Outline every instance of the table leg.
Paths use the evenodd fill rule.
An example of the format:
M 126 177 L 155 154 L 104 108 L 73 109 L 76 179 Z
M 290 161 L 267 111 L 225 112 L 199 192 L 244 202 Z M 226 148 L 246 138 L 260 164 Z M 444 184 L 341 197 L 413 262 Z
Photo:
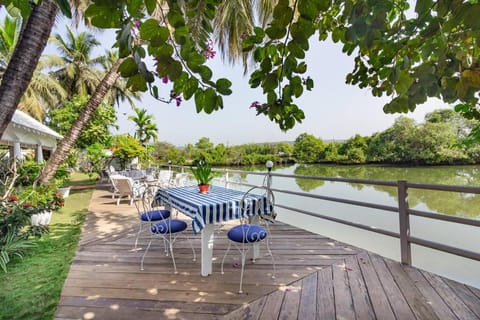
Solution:
M 201 276 L 207 276 L 212 274 L 212 260 L 213 254 L 214 232 L 214 224 L 208 224 L 201 230 Z

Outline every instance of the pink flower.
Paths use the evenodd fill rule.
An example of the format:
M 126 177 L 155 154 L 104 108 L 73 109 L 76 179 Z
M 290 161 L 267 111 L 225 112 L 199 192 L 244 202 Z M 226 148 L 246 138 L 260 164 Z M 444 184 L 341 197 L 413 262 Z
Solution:
M 27 207 L 32 207 L 32 204 L 28 202 L 25 202 L 23 205 L 23 206 L 29 208 Z
M 140 22 L 137 20 L 136 19 L 133 23 L 134 28 L 138 29 L 140 25 Z
M 207 59 L 213 59 L 215 57 L 216 53 L 215 49 L 214 51 L 213 48 L 213 42 L 212 40 L 208 40 L 204 53 L 204 57 Z

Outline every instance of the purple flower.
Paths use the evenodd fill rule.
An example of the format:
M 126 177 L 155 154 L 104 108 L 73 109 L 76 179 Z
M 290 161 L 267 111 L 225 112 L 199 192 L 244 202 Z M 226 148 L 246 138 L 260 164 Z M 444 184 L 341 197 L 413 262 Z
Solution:
M 164 83 L 165 84 L 169 82 L 169 80 L 168 76 L 164 76 L 163 78 L 162 76 L 162 83 Z
M 181 105 L 182 99 L 180 96 L 176 96 L 175 98 L 176 102 L 176 106 L 179 107 Z
M 136 19 L 133 23 L 134 28 L 138 29 L 140 25 L 140 21 L 137 20 Z
M 257 101 L 255 101 L 251 103 L 250 108 L 258 108 L 260 105 L 261 104 Z

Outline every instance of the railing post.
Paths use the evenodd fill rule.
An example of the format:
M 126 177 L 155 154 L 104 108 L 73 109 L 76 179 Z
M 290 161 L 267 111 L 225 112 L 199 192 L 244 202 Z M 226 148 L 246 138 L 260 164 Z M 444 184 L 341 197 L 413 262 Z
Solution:
M 225 188 L 229 188 L 229 173 L 228 169 L 225 169 Z
M 408 198 L 407 181 L 402 180 L 398 182 L 398 193 L 399 215 L 399 229 L 400 237 L 401 259 L 401 264 L 411 265 L 411 245 L 409 240 L 410 234 L 410 227 L 408 207 Z
M 271 171 L 273 167 L 273 162 L 269 160 L 269 161 L 266 162 L 266 166 L 268 171 L 267 176 L 267 193 L 268 201 L 271 201 L 271 188 L 272 178 Z

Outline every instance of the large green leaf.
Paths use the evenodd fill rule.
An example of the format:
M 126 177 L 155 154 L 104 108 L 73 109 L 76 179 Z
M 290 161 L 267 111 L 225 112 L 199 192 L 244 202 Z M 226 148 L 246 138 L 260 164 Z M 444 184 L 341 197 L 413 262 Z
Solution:
M 209 88 L 205 90 L 203 98 L 204 99 L 203 104 L 203 108 L 207 114 L 211 113 L 216 109 L 217 105 L 217 98 L 216 91 L 211 88 Z
M 276 89 L 278 86 L 278 79 L 276 74 L 274 73 L 269 73 L 265 78 L 262 83 L 262 86 L 264 90 L 264 93 Z
M 148 14 L 152 15 L 156 7 L 156 0 L 145 0 L 145 5 L 147 9 Z
M 198 88 L 198 81 L 196 78 L 192 77 L 190 77 L 186 83 L 183 92 L 183 96 L 185 100 L 189 100 Z
M 318 5 L 316 1 L 306 0 L 299 0 L 298 3 L 298 10 L 302 16 L 304 16 L 306 19 L 313 20 L 317 17 L 319 12 L 318 7 Z
M 140 35 L 143 40 L 152 40 L 153 38 L 158 36 L 160 32 L 160 27 L 158 21 L 154 19 L 148 19 L 140 25 Z
M 128 57 L 130 58 L 125 59 L 119 67 L 118 70 L 121 75 L 126 78 L 130 77 L 138 73 L 138 70 L 137 65 L 135 61 L 132 57 Z
M 127 87 L 131 88 L 132 91 L 141 91 L 143 92 L 147 90 L 147 83 L 144 77 L 140 74 L 136 74 L 128 79 L 127 83 Z
M 85 16 L 90 18 L 92 25 L 101 28 L 122 28 L 122 23 L 123 13 L 121 7 L 121 3 L 114 2 L 108 1 L 102 1 L 100 2 L 96 2 L 90 5 L 85 12 Z
M 223 78 L 216 80 L 216 88 L 219 93 L 226 95 L 230 95 L 232 92 L 230 89 L 230 88 L 232 84 L 228 79 Z
M 66 0 L 55 0 L 64 16 L 65 16 L 70 19 L 72 18 L 70 5 L 70 1 Z

